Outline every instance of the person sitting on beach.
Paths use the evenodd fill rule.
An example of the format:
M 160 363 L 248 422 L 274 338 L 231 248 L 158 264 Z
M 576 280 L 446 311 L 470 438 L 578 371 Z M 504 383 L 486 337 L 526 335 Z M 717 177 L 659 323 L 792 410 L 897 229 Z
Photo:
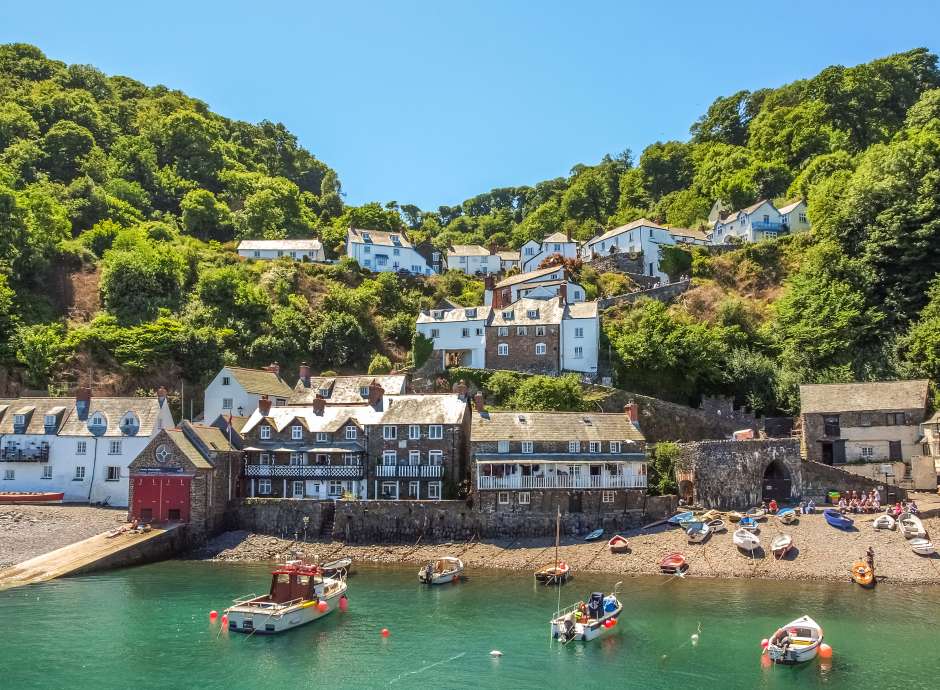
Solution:
M 771 499 L 771 500 L 768 505 L 768 510 L 773 513 L 776 513 L 778 510 L 778 505 L 775 499 Z
M 860 503 L 858 497 L 853 497 L 850 502 L 849 506 L 852 513 L 857 514 L 860 512 Z
M 872 501 L 872 512 L 880 512 L 881 508 L 880 497 L 878 494 L 874 494 Z
M 902 506 L 900 502 L 896 502 L 891 512 L 892 516 L 896 518 L 902 514 L 903 510 Z
M 838 508 L 840 512 L 845 513 L 848 508 L 848 504 L 845 497 L 843 496 L 839 499 Z
M 801 514 L 805 514 L 806 512 L 806 504 L 804 501 L 800 501 L 798 508 L 799 513 Z
M 810 499 L 807 504 L 806 508 L 806 512 L 809 514 L 813 514 L 815 511 L 815 503 L 813 499 Z
M 908 505 L 907 510 L 907 511 L 913 515 L 916 515 L 918 511 L 917 503 L 913 500 L 911 500 Z

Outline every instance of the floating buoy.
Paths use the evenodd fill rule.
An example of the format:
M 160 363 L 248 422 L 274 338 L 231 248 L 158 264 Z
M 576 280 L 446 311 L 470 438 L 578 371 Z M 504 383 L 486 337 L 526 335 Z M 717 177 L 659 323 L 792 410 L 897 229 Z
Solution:
M 383 628 L 381 631 L 381 635 L 383 638 L 387 638 L 390 634 L 390 632 L 387 628 Z
M 344 612 L 348 611 L 348 599 L 344 596 L 340 598 L 339 607 L 340 611 Z
M 693 645 L 693 646 L 698 644 L 699 639 L 699 635 L 696 633 L 691 635 L 691 641 Z
M 327 612 L 329 607 L 326 601 L 320 601 L 317 605 L 318 610 L 321 614 Z
M 617 619 L 615 618 L 611 619 L 609 619 L 611 624 L 610 627 L 615 627 L 617 624 Z
M 819 657 L 826 659 L 831 658 L 833 651 L 831 646 L 825 643 L 820 645 L 819 652 Z
M 493 650 L 488 654 L 493 657 L 499 657 L 504 656 L 502 652 L 498 650 Z
M 763 638 L 760 643 L 761 649 L 765 650 L 768 648 L 769 644 L 769 639 L 765 638 Z
M 215 610 L 211 610 L 209 614 L 210 621 L 214 621 L 216 620 L 218 616 L 218 612 Z
M 227 626 L 228 622 L 228 618 L 227 614 L 223 614 L 221 618 L 221 623 L 223 626 Z

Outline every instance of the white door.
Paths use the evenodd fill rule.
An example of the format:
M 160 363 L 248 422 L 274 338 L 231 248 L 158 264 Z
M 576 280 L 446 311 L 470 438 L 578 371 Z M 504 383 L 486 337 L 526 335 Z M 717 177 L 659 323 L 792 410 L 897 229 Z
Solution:
M 305 494 L 305 489 L 303 481 L 292 481 L 292 492 L 293 498 L 298 499 L 304 498 Z

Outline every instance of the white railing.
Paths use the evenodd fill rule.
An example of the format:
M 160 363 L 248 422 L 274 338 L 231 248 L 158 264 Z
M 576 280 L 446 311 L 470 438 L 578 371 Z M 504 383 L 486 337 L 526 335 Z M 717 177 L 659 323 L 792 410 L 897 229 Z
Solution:
M 245 475 L 249 477 L 276 477 L 299 478 L 361 478 L 364 474 L 364 467 L 360 465 L 258 465 L 250 464 L 245 466 Z
M 599 475 L 578 475 L 557 473 L 552 475 L 527 475 L 515 474 L 501 477 L 478 475 L 478 489 L 484 490 L 489 489 L 501 490 L 508 489 L 618 489 L 647 488 L 647 479 L 645 475 L 624 474 L 620 475 L 603 474 Z
M 443 473 L 443 467 L 439 465 L 380 465 L 376 467 L 376 477 L 423 478 L 440 478 Z

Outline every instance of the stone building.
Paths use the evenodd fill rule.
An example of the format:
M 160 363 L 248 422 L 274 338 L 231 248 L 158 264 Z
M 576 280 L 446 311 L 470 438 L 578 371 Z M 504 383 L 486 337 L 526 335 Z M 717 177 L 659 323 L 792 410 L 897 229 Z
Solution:
M 160 431 L 130 464 L 129 497 L 129 519 L 138 519 L 141 523 L 162 522 L 181 522 L 189 524 L 190 536 L 198 540 L 222 529 L 227 504 L 236 494 L 241 454 L 217 428 L 183 421 L 179 427 Z
M 370 384 L 375 383 L 381 386 L 385 396 L 401 395 L 407 392 L 408 377 L 403 374 L 377 375 L 323 376 L 313 376 L 309 365 L 305 362 L 300 364 L 298 380 L 287 402 L 291 406 L 311 404 L 315 398 L 322 398 L 326 405 L 368 405 Z
M 556 507 L 565 513 L 600 513 L 633 509 L 642 504 L 647 484 L 647 463 L 645 441 L 636 423 L 636 406 L 629 406 L 623 414 L 567 412 L 487 412 L 479 395 L 475 400 L 471 436 L 472 473 L 476 505 L 483 511 L 555 512 Z

